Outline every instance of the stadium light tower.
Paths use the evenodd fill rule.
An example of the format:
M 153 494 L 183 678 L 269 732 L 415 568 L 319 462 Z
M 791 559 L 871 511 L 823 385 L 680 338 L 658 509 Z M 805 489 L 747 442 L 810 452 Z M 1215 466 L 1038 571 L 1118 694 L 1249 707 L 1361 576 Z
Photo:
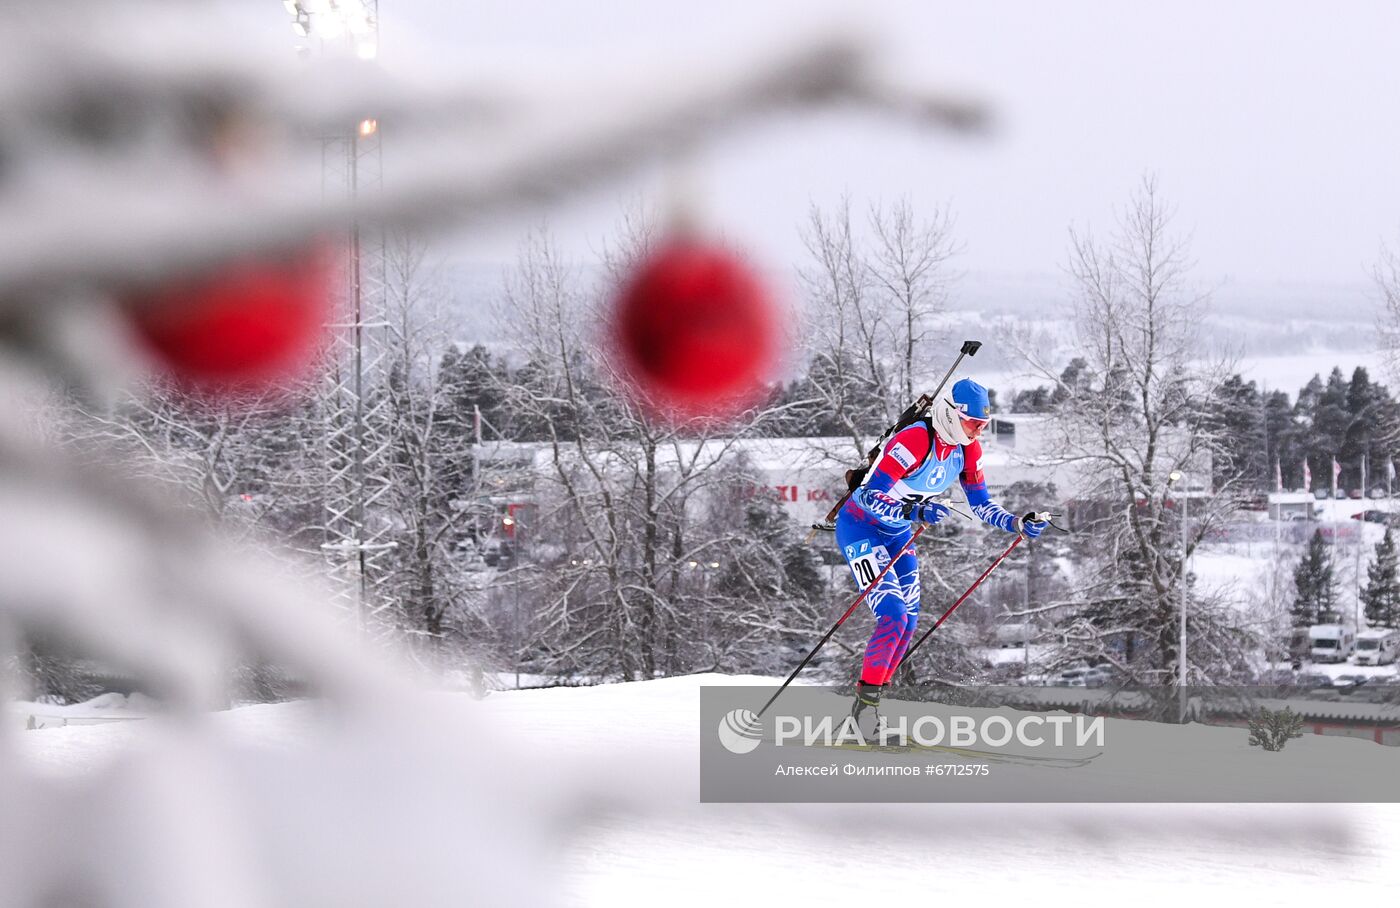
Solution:
M 314 37 L 326 42 L 348 41 L 350 48 L 357 57 L 368 60 L 377 58 L 378 49 L 378 0 L 283 0 L 283 5 L 293 20 L 292 29 L 300 37 Z
M 387 372 L 382 335 L 386 327 L 385 247 L 382 231 L 362 227 L 357 220 L 348 236 L 342 317 L 335 323 L 321 399 L 326 477 L 325 537 L 322 547 L 363 630 L 368 624 L 368 616 L 392 606 L 386 583 L 393 544 L 388 538 L 389 523 L 376 517 L 376 505 L 389 491 L 388 453 L 390 448 L 382 389 Z M 322 52 L 348 52 L 365 61 L 378 57 L 378 0 L 282 0 L 296 34 L 319 42 Z M 383 189 L 378 119 L 366 117 L 322 139 L 322 189 L 327 198 L 342 193 L 352 201 Z

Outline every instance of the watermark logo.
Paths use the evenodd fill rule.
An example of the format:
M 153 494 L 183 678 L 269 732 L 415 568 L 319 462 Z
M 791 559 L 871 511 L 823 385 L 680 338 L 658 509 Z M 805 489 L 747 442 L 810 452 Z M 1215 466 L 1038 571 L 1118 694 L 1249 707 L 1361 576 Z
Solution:
M 756 714 L 745 708 L 734 708 L 724 715 L 718 726 L 718 736 L 724 747 L 731 753 L 740 755 L 752 752 L 762 742 L 762 726 Z
M 1153 721 L 1160 714 L 1175 720 L 1179 691 L 1167 688 L 1081 689 L 1011 686 L 907 687 L 885 692 L 878 717 L 868 708 L 853 722 L 850 688 L 792 684 L 759 718 L 757 706 L 773 699 L 774 685 L 702 685 L 695 734 L 699 744 L 700 800 L 707 803 L 966 802 L 1321 802 L 1395 800 L 1395 748 L 1322 735 L 1305 742 L 1311 750 L 1336 757 L 1326 774 L 1316 771 L 1321 762 L 1280 760 L 1244 745 L 1255 729 L 1244 728 L 1262 709 L 1277 710 L 1280 688 L 1197 688 L 1190 691 L 1195 717 L 1190 725 Z M 1353 733 L 1381 743 L 1398 716 L 1394 705 L 1351 703 L 1349 715 L 1371 709 Z M 1308 718 L 1317 723 L 1336 720 L 1325 702 L 1293 699 L 1292 710 L 1319 710 Z M 1111 745 L 1113 760 L 1101 760 Z
M 1037 748 L 1048 745 L 1058 748 L 1071 746 L 1069 730 L 1073 731 L 1072 747 L 1105 746 L 1105 718 L 1063 714 L 1050 716 L 1028 715 L 1015 720 L 1001 715 L 988 716 L 979 721 L 974 716 L 953 714 L 945 721 L 937 715 L 880 717 L 872 734 L 866 737 L 852 717 L 778 715 L 775 719 L 774 746 L 824 747 L 877 746 L 912 746 L 922 748 L 978 746 L 1000 748 L 1013 744 L 1023 748 Z

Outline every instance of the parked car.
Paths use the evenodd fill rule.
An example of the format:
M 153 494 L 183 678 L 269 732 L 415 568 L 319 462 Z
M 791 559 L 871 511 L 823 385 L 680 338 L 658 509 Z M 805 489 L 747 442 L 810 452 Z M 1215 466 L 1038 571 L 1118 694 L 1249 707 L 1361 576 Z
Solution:
M 1087 687 L 1086 676 L 1090 669 L 1082 668 L 1072 668 L 1060 672 L 1051 679 L 1050 686 L 1071 687 Z
M 1363 499 L 1363 492 L 1359 489 L 1354 489 L 1347 492 L 1347 497 L 1354 500 L 1359 500 Z
M 1319 672 L 1303 672 L 1296 675 L 1294 682 L 1295 686 L 1302 689 L 1314 689 L 1325 688 L 1330 689 L 1333 685 L 1332 677 Z
M 1380 704 L 1396 703 L 1400 701 L 1400 686 L 1371 683 L 1362 688 L 1354 690 L 1349 697 L 1352 701 Z
M 1115 679 L 1115 673 L 1111 666 L 1105 665 L 1090 667 L 1085 673 L 1084 678 L 1085 687 L 1098 688 L 1113 684 Z
M 1369 680 L 1369 676 L 1361 674 L 1344 674 L 1336 676 L 1332 679 L 1334 687 L 1342 692 L 1346 692 L 1365 685 Z
M 1377 499 L 1383 499 L 1386 497 L 1386 493 L 1384 489 L 1376 488 L 1371 488 L 1367 494 L 1368 497 L 1374 500 Z

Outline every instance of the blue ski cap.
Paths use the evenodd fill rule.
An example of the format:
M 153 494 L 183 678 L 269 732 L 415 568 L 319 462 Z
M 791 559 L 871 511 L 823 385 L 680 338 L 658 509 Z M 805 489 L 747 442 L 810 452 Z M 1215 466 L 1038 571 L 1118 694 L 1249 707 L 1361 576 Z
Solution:
M 964 417 L 984 421 L 990 418 L 990 409 L 989 396 L 986 388 L 978 383 L 970 379 L 962 379 L 954 384 L 952 390 L 952 396 L 954 404 Z

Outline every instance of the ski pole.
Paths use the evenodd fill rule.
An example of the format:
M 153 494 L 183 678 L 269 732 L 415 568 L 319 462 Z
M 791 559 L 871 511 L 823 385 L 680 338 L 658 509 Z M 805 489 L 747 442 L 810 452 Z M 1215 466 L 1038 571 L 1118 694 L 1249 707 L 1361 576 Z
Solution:
M 933 625 L 907 650 L 904 656 L 890 672 L 889 677 L 893 677 L 895 671 L 906 661 L 910 658 L 925 641 L 975 590 L 1020 543 L 1025 537 L 1018 534 L 1016 538 L 992 563 Z
M 861 592 L 844 613 L 808 653 L 777 690 L 757 713 L 757 717 L 761 717 L 771 705 L 837 630 L 850 616 L 857 607 L 876 586 L 897 561 L 908 551 L 923 532 L 927 525 L 921 523 L 914 531 L 910 538 L 866 587 Z
M 972 340 L 968 340 L 963 342 L 958 356 L 942 378 L 932 394 L 924 396 L 912 407 L 913 413 L 906 411 L 896 423 L 894 427 L 883 434 L 872 449 L 876 456 L 883 445 L 904 420 L 904 416 L 911 416 L 914 420 L 923 415 L 932 404 L 936 401 L 944 386 L 965 356 L 975 356 L 983 342 Z M 848 489 L 828 512 L 824 519 L 824 523 L 829 525 L 836 517 L 842 507 L 853 493 L 854 489 Z M 809 543 L 821 525 L 814 524 L 804 540 Z M 872 458 L 868 456 L 866 461 L 873 462 Z

